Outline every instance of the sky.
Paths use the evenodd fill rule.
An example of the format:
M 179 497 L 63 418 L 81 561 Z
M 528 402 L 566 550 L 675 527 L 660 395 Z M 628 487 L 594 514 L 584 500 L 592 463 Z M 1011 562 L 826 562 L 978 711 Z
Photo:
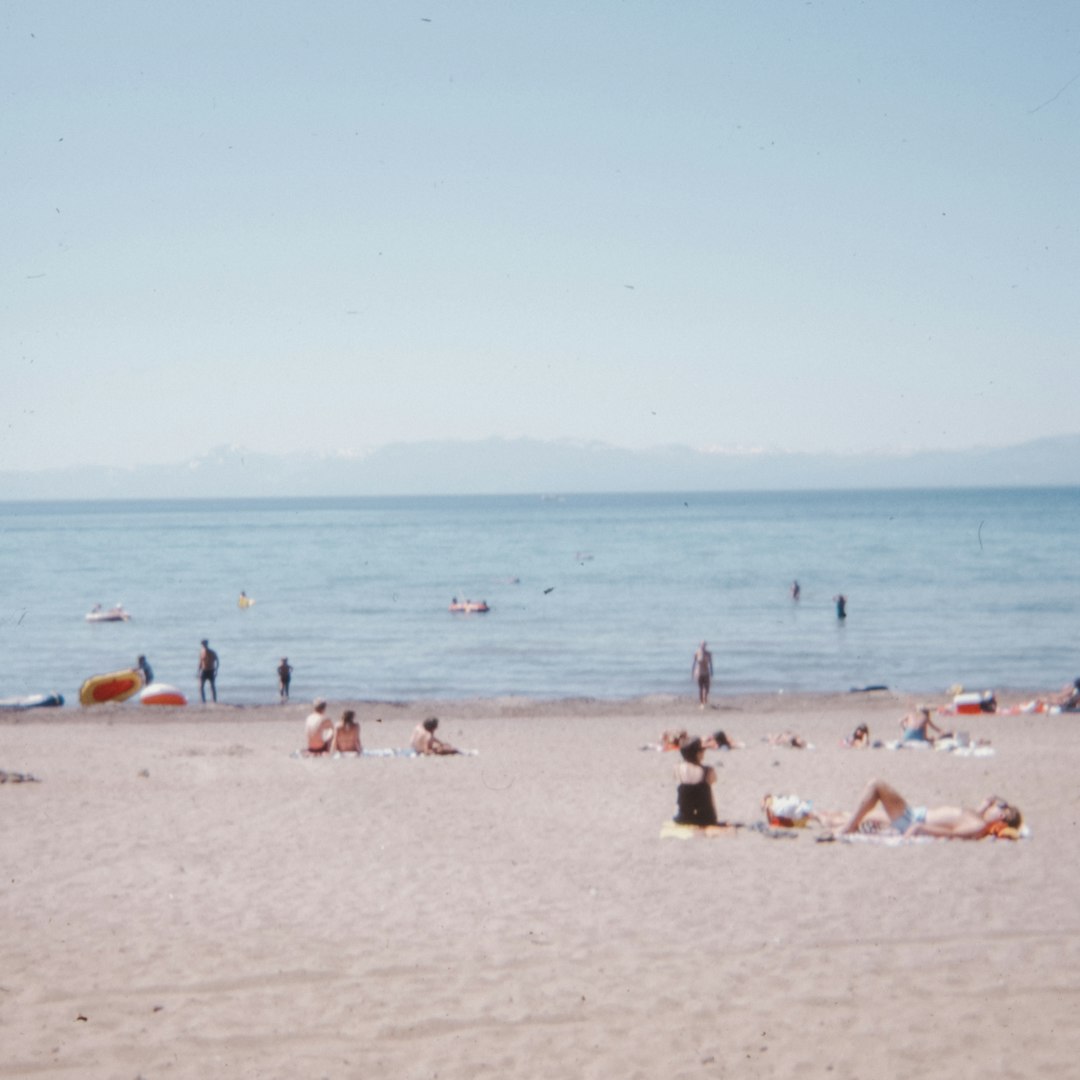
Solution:
M 1067 2 L 907 0 L 903 3 L 702 1 L 547 3 L 384 0 L 148 3 L 8 0 L 0 11 L 0 470 L 176 463 L 226 444 L 266 453 L 359 454 L 388 443 L 495 437 L 598 441 L 632 449 L 676 443 L 701 448 L 850 453 L 1004 445 L 1080 430 L 1080 6 Z

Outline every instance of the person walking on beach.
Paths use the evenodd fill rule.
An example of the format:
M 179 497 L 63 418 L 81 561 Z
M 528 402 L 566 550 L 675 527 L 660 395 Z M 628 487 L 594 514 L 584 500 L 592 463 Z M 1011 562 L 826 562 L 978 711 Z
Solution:
M 279 679 L 279 696 L 282 701 L 288 701 L 291 678 L 293 668 L 289 663 L 287 657 L 282 657 L 277 672 Z
M 219 667 L 219 658 L 215 651 L 209 647 L 208 640 L 202 639 L 198 667 L 198 673 L 200 681 L 200 695 L 202 702 L 206 703 L 206 686 L 209 682 L 213 701 L 217 703 L 216 688 L 216 677 Z
M 700 708 L 705 708 L 708 703 L 713 668 L 712 653 L 708 650 L 706 641 L 702 641 L 694 656 L 692 667 L 692 679 L 698 684 Z

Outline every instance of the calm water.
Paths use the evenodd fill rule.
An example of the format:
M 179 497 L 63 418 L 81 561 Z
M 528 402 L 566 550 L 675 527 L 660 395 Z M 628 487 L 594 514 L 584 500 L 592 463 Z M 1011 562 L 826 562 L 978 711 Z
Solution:
M 72 703 L 84 677 L 132 665 L 139 653 L 147 654 L 159 678 L 197 696 L 195 671 L 199 640 L 207 636 L 220 655 L 219 698 L 232 704 L 276 701 L 276 665 L 287 654 L 295 669 L 292 695 L 392 699 L 494 695 L 619 697 L 651 693 L 691 693 L 690 657 L 703 637 L 715 653 L 717 691 L 837 690 L 882 683 L 906 691 L 940 691 L 958 681 L 972 688 L 1057 687 L 1080 673 L 1078 650 L 1080 489 L 666 495 L 0 504 L 3 657 L 0 696 L 58 690 Z M 82 616 L 96 603 L 123 603 L 134 619 L 126 624 L 87 624 Z M 489 601 L 489 615 L 451 616 L 446 607 L 453 595 Z M 847 595 L 849 618 L 837 621 L 832 597 Z M 248 611 L 236 606 L 242 588 L 257 601 Z M 803 586 L 798 605 L 787 594 L 793 577 Z

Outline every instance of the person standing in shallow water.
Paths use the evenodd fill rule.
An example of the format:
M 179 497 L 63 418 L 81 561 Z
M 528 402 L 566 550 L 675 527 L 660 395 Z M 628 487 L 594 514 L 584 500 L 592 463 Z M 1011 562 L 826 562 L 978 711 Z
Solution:
M 846 597 L 842 594 L 838 594 L 833 598 L 836 605 L 836 617 L 841 620 L 846 618 Z
M 279 696 L 282 701 L 287 701 L 289 698 L 289 693 L 293 668 L 289 663 L 287 657 L 282 657 L 281 662 L 276 670 L 279 677 Z
M 215 651 L 209 647 L 208 640 L 202 639 L 199 658 L 198 673 L 200 680 L 200 697 L 204 704 L 206 700 L 206 686 L 209 682 L 213 701 L 217 703 L 216 688 L 216 677 L 219 666 L 219 659 Z
M 692 667 L 692 677 L 698 685 L 700 706 L 704 708 L 708 703 L 713 667 L 712 655 L 708 648 L 706 642 L 702 641 L 694 656 Z

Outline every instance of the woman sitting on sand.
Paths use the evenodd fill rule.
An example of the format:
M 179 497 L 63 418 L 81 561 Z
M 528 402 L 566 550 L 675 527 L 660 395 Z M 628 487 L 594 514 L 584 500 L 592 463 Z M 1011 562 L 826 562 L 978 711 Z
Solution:
M 334 751 L 341 754 L 349 754 L 359 756 L 362 752 L 359 724 L 355 720 L 355 710 L 345 710 L 342 715 L 341 721 L 336 729 L 334 739 Z
M 692 738 L 679 749 L 683 759 L 676 768 L 677 790 L 677 810 L 674 820 L 677 824 L 700 826 L 718 825 L 711 787 L 716 782 L 716 771 L 711 767 L 703 764 L 704 747 L 700 738 Z

